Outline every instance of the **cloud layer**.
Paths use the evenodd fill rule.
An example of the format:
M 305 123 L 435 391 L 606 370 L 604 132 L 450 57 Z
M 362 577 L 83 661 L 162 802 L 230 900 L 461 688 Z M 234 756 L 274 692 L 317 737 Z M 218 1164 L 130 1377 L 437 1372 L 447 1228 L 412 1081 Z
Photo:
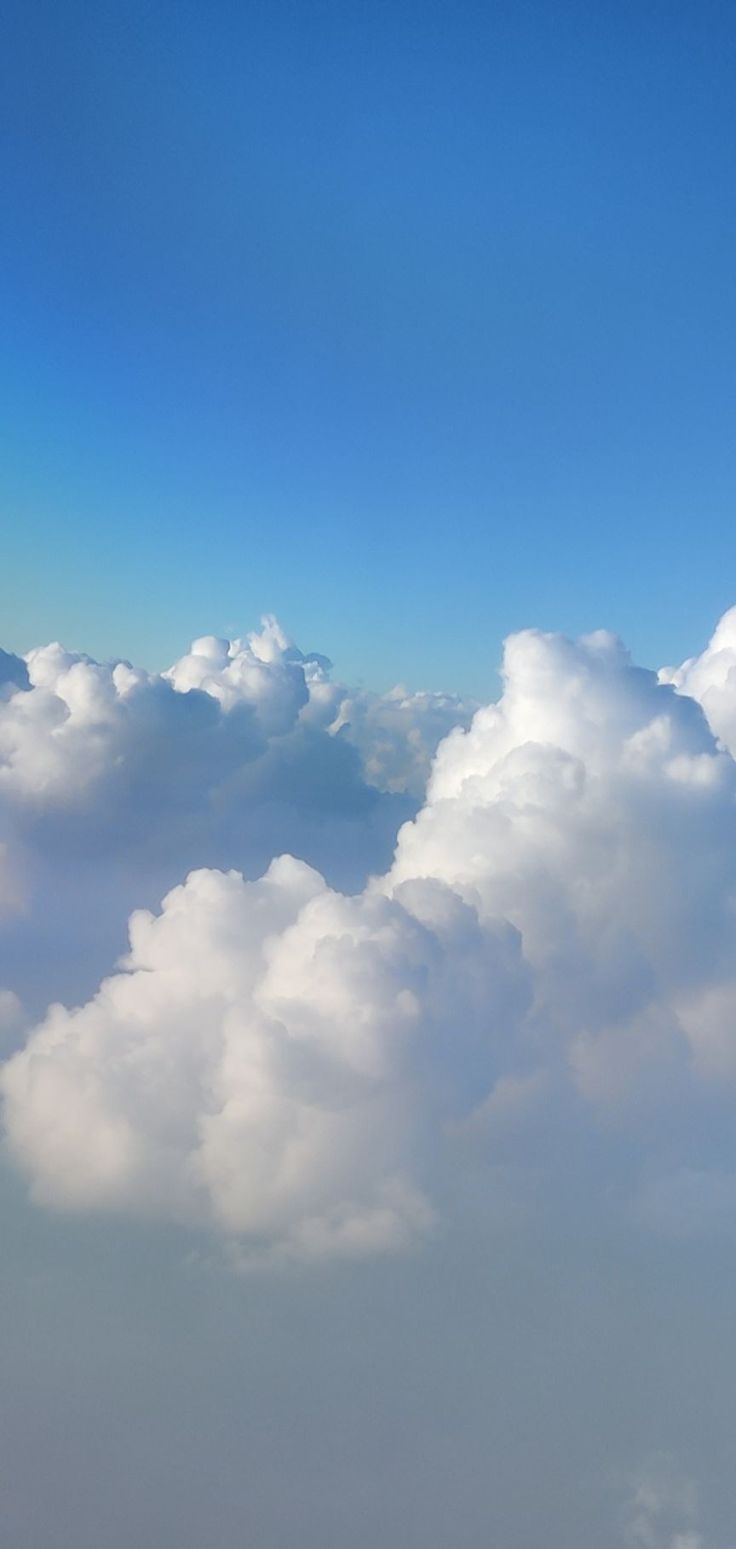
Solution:
M 469 1177 L 513 1212 L 542 1188 L 547 1208 L 557 1208 L 581 1156 L 597 1156 L 586 1185 L 640 1227 L 678 1233 L 729 1229 L 736 1163 L 725 1134 L 735 1075 L 736 765 L 727 744 L 736 701 L 729 614 L 699 661 L 657 675 L 633 665 L 619 640 L 603 631 L 576 641 L 528 630 L 506 642 L 501 700 L 476 712 L 442 696 L 352 696 L 332 683 L 325 658 L 301 656 L 272 620 L 245 642 L 200 641 L 162 678 L 45 649 L 6 663 L 0 719 L 9 901 L 23 890 L 23 855 L 50 834 L 57 851 L 98 845 L 101 867 L 148 847 L 184 872 L 213 835 L 239 868 L 200 866 L 166 893 L 162 906 L 132 913 L 128 957 L 80 1007 L 51 1006 L 2 1069 L 8 1144 L 39 1202 L 59 1208 L 161 1216 L 217 1231 L 251 1257 L 385 1253 L 428 1231 L 463 1194 Z M 366 847 L 361 885 L 348 892 L 310 865 L 310 806 L 360 816 Z M 290 849 L 256 881 L 243 877 L 237 846 L 288 769 Z M 393 862 L 381 869 L 385 838 L 369 822 L 388 788 L 413 789 L 439 741 L 422 806 L 399 831 Z M 88 896 L 95 905 L 98 867 L 89 867 Z M 269 771 L 265 786 L 248 773 L 259 764 Z

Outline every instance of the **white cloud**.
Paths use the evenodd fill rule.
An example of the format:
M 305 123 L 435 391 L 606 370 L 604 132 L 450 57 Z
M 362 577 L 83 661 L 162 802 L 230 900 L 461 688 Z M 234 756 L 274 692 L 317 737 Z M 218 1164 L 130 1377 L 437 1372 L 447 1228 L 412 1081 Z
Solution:
M 226 710 L 247 702 L 256 706 L 267 731 L 284 732 L 293 721 L 296 708 L 304 724 L 343 738 L 358 749 L 367 781 L 381 790 L 423 793 L 433 755 L 440 741 L 454 725 L 468 725 L 477 706 L 472 702 L 447 693 L 411 692 L 399 685 L 382 696 L 364 689 L 350 689 L 332 679 L 330 659 L 315 653 L 305 655 L 296 647 L 273 616 L 264 617 L 261 631 L 232 641 L 207 636 L 193 643 L 189 653 L 163 675 L 180 692 L 197 688 L 214 697 Z
M 207 636 L 193 642 L 189 652 L 162 674 L 151 674 L 121 661 L 102 664 L 54 644 L 31 650 L 24 661 L 3 652 L 0 656 L 0 793 L 23 801 L 74 805 L 89 798 L 89 791 L 104 781 L 118 793 L 137 784 L 166 784 L 168 797 L 211 792 L 243 765 L 260 756 L 270 743 L 302 727 L 355 745 L 362 757 L 367 783 L 390 790 L 422 790 L 436 746 L 452 725 L 469 722 L 473 707 L 452 696 L 394 690 L 384 696 L 348 689 L 332 680 L 327 657 L 304 654 L 292 644 L 275 619 L 267 617 L 260 631 L 232 641 Z
M 143 911 L 132 916 L 127 970 L 104 982 L 93 1000 L 77 1011 L 56 1006 L 3 1072 L 7 1131 L 13 1154 L 30 1174 L 37 1199 L 60 1207 L 124 1209 L 215 1223 L 229 1233 L 246 1234 L 258 1245 L 299 1246 L 307 1253 L 395 1247 L 432 1213 L 411 1176 L 435 1107 L 434 1062 L 442 1063 L 449 995 L 465 1020 L 513 1017 L 520 999 L 515 967 L 505 968 L 506 933 L 481 952 L 474 941 L 476 981 L 458 998 L 454 977 L 463 933 L 477 929 L 457 899 L 407 894 L 403 902 L 370 891 L 354 899 L 332 892 L 312 869 L 284 856 L 255 884 L 235 873 L 197 872 L 166 898 L 158 916 Z
M 389 864 L 398 825 L 415 809 L 436 743 L 454 719 L 468 719 L 469 709 L 441 695 L 381 696 L 349 691 L 332 679 L 327 657 L 302 654 L 271 618 L 243 640 L 200 639 L 168 672 L 154 675 L 123 662 L 101 663 L 53 644 L 30 651 L 26 661 L 4 654 L 0 659 L 0 916 L 19 921 L 13 936 L 0 934 L 0 974 L 40 1011 L 43 998 L 85 996 L 121 949 L 127 915 L 138 903 L 152 906 L 193 867 L 234 867 L 258 876 L 274 855 L 287 850 L 317 866 L 331 882 L 351 890 L 362 886 L 368 874 Z
M 426 1227 L 472 1139 L 492 1170 L 520 1165 L 555 1182 L 544 1151 L 557 1118 L 556 1158 L 598 1127 L 598 1162 L 588 1181 L 606 1199 L 626 1197 L 638 1221 L 668 1214 L 662 1175 L 732 1177 L 734 1157 L 696 1155 L 724 1074 L 732 1075 L 732 1009 L 736 1001 L 736 768 L 690 697 L 632 664 L 619 641 L 603 632 L 576 641 L 528 630 L 506 643 L 503 697 L 449 734 L 439 747 L 422 809 L 400 832 L 393 865 L 353 894 L 339 891 L 301 861 L 283 857 L 256 883 L 236 872 L 200 868 L 165 897 L 161 912 L 132 915 L 130 957 L 79 1010 L 54 1007 L 3 1072 L 9 1145 L 39 1199 L 59 1207 L 156 1213 L 216 1227 L 257 1254 L 370 1252 L 395 1247 Z M 279 779 L 270 751 L 293 719 L 323 747 L 341 745 L 326 665 L 300 656 L 271 621 L 247 642 L 200 641 L 164 681 L 67 658 L 53 649 L 30 657 L 34 691 L 66 704 L 35 767 L 48 769 L 83 735 L 86 768 L 103 748 L 104 779 L 113 779 L 109 748 L 160 749 L 159 770 L 187 782 L 181 831 L 165 816 L 172 854 L 184 855 L 198 819 L 189 798 L 197 769 L 199 730 L 207 768 L 217 735 L 237 768 L 217 789 L 229 815 L 247 789 L 248 749 Z M 388 740 L 408 765 L 417 707 L 410 702 Z M 380 737 L 394 710 L 366 708 L 362 731 Z M 693 1187 L 690 1202 L 712 1221 L 711 1192 Z M 623 1130 L 636 1138 L 627 1157 L 604 1137 Z M 310 761 L 294 759 L 288 779 L 308 785 Z M 154 774 L 138 788 L 156 808 Z M 238 825 L 229 820 L 220 837 L 232 846 Z M 657 1170 L 659 1140 L 667 1146 L 667 1168 Z M 326 807 L 341 800 L 328 777 Z M 188 751 L 185 774 L 175 772 L 181 747 Z
M 411 692 L 399 686 L 381 696 L 367 691 L 347 691 L 331 699 L 330 709 L 336 711 L 329 725 L 330 733 L 344 735 L 360 752 L 367 779 L 382 790 L 411 792 L 422 796 L 436 748 L 452 728 L 469 725 L 477 706 L 472 702 L 445 693 Z M 310 679 L 310 713 L 319 706 L 322 683 L 314 678 Z
M 732 753 L 736 756 L 736 606 L 722 617 L 709 643 L 700 655 L 689 659 L 678 667 L 661 668 L 660 681 L 672 684 L 678 691 L 691 697 L 701 705 L 715 734 Z
M 519 929 L 534 974 L 539 1012 L 568 1044 L 577 1078 L 591 1094 L 616 1095 L 627 1070 L 635 1082 L 640 1069 L 689 1037 L 696 1049 L 702 1033 L 692 1016 L 682 1026 L 678 1007 L 710 990 L 720 971 L 731 982 L 733 937 L 735 765 L 718 749 L 694 705 L 631 664 L 616 639 L 601 634 L 575 643 L 528 631 L 507 643 L 504 694 L 499 703 L 479 711 L 469 732 L 454 731 L 439 748 L 424 808 L 401 832 L 388 886 L 407 876 L 438 876 L 478 908 L 481 918 L 506 917 Z

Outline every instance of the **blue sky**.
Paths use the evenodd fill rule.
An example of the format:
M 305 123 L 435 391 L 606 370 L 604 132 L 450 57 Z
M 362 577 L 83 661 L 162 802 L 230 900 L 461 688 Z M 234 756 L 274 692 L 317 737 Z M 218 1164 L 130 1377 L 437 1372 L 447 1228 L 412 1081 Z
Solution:
M 78 3 L 9 5 L 3 45 L 2 501 L 4 534 L 1 594 L 4 645 L 19 649 L 58 635 L 70 646 L 162 665 L 202 631 L 239 632 L 273 609 L 303 646 L 329 651 L 343 674 L 382 686 L 396 680 L 481 693 L 492 687 L 501 636 L 528 623 L 576 632 L 605 624 L 622 631 L 641 661 L 675 660 L 699 646 L 734 595 L 734 79 L 736 28 L 732 6 L 717 4 L 306 4 Z

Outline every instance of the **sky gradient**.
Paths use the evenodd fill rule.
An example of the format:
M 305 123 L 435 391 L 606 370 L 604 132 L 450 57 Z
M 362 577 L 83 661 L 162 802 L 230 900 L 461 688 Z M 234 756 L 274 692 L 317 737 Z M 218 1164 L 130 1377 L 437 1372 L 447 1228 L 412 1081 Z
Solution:
M 22 650 L 44 638 L 161 667 L 181 653 L 191 632 L 239 633 L 273 610 L 304 647 L 329 648 L 348 679 L 488 693 L 502 636 L 529 623 L 575 632 L 605 624 L 623 633 L 640 659 L 655 664 L 702 646 L 730 597 L 734 555 L 734 14 L 729 4 L 412 5 L 117 3 L 9 5 L 3 28 L 2 512 L 4 645 Z

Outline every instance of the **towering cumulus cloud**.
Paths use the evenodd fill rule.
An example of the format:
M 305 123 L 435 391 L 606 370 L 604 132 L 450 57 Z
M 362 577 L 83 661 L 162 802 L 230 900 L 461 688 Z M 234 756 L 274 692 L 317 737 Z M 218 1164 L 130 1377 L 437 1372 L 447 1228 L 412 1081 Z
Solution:
M 243 773 L 265 758 L 273 780 L 285 758 L 292 782 L 327 784 L 326 806 L 346 790 L 379 799 L 376 785 L 415 787 L 429 750 L 449 721 L 457 723 L 437 748 L 422 807 L 401 827 L 390 866 L 346 892 L 314 869 L 298 843 L 253 881 L 237 870 L 201 866 L 168 891 L 161 906 L 131 914 L 129 954 L 81 1007 L 52 1006 L 2 1068 L 8 1147 L 39 1201 L 62 1209 L 127 1211 L 215 1228 L 247 1254 L 316 1256 L 392 1250 L 424 1232 L 464 1194 L 458 1183 L 469 1166 L 493 1190 L 501 1167 L 517 1198 L 536 1173 L 551 1192 L 580 1156 L 597 1157 L 589 1185 L 611 1207 L 660 1230 L 721 1227 L 736 1189 L 734 1159 L 710 1118 L 736 1077 L 736 765 L 727 747 L 731 625 L 726 620 L 701 661 L 659 676 L 632 665 L 619 640 L 603 632 L 576 641 L 527 630 L 505 646 L 503 697 L 468 719 L 464 705 L 431 696 L 352 697 L 332 684 L 324 658 L 301 656 L 272 622 L 243 644 L 204 639 L 162 679 L 45 650 L 10 668 L 1 724 L 9 847 L 39 846 L 50 823 L 56 846 L 84 844 L 85 829 L 147 836 L 166 829 L 166 854 L 188 859 L 218 818 L 218 843 L 238 849 L 245 808 L 264 797 Z M 346 765 L 328 765 L 327 746 L 349 749 Z

